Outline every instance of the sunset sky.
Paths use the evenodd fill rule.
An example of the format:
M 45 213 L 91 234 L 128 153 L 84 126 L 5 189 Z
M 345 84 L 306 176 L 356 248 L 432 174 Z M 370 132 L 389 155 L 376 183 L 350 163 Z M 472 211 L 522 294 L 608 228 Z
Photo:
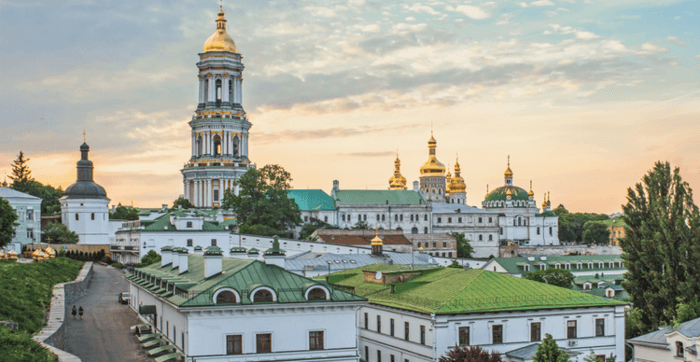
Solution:
M 335 178 L 343 189 L 387 189 L 397 149 L 409 184 L 418 179 L 420 166 L 427 160 L 431 124 L 438 143 L 437 158 L 452 168 L 457 154 L 467 186 L 467 204 L 480 207 L 488 184 L 490 189 L 503 185 L 503 174 L 509 154 L 515 184 L 527 189 L 532 179 L 538 205 L 549 190 L 553 206 L 563 204 L 571 211 L 615 213 L 625 201 L 626 191 L 658 160 L 669 160 L 696 191 L 700 190 L 700 13 L 697 1 L 629 0 L 443 1 L 281 1 L 245 0 L 223 2 L 229 31 L 244 58 L 243 105 L 252 123 L 249 156 L 259 167 L 271 163 L 280 164 L 292 174 L 294 188 L 321 188 L 328 193 Z M 183 192 L 180 169 L 190 156 L 190 133 L 188 123 L 197 104 L 197 61 L 204 42 L 214 31 L 219 1 L 96 1 L 0 0 L 0 175 L 10 172 L 10 164 L 21 149 L 31 159 L 30 166 L 37 181 L 66 187 L 75 181 L 75 165 L 85 129 L 98 183 L 105 187 L 112 202 L 147 207 L 169 204 Z

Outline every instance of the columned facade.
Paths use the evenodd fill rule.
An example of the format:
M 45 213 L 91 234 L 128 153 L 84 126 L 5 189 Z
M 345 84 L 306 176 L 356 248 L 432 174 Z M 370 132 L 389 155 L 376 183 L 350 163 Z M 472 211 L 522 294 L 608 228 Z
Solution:
M 218 15 L 216 32 L 206 41 L 197 66 L 199 70 L 199 101 L 195 114 L 189 124 L 191 128 L 191 157 L 182 170 L 184 186 L 184 197 L 198 208 L 216 208 L 221 206 L 225 190 L 234 189 L 233 182 L 254 166 L 248 158 L 248 136 L 251 125 L 242 106 L 242 74 L 244 66 L 233 39 L 227 34 L 224 12 L 220 11 Z

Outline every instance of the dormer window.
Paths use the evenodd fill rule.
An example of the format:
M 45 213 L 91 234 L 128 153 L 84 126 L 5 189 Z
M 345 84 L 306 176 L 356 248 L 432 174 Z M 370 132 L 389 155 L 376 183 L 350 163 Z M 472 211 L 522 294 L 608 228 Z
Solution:
M 602 261 L 598 263 L 598 268 L 602 269 L 603 267 L 604 269 L 604 261 L 603 263 Z
M 187 221 L 189 222 L 186 222 L 186 226 L 187 228 L 191 228 L 193 227 L 193 223 L 191 221 Z
M 679 341 L 678 341 L 675 343 L 676 347 L 676 356 L 679 357 L 684 357 L 684 350 L 683 343 Z
M 319 287 L 311 287 L 307 292 L 307 300 L 327 300 L 328 298 L 328 293 L 323 288 Z
M 571 268 L 571 264 L 567 262 L 565 265 L 565 269 L 568 270 L 572 269 Z
M 588 268 L 591 269 L 593 269 L 593 263 L 591 262 L 588 263 Z
M 546 264 L 542 263 L 538 266 L 540 266 L 540 270 L 545 270 L 546 268 Z
M 592 288 L 592 284 L 590 283 L 584 283 L 583 285 L 583 289 L 586 290 L 591 290 Z
M 223 291 L 217 295 L 216 302 L 217 304 L 226 303 L 236 303 L 237 301 L 235 294 L 234 294 L 230 291 Z
M 556 269 L 560 269 L 561 268 L 561 264 L 560 263 L 556 263 L 555 266 Z
M 255 293 L 253 298 L 253 302 L 273 302 L 273 294 L 269 291 L 265 289 L 260 289 L 262 290 L 259 290 Z
M 582 269 L 582 264 L 583 263 L 579 262 L 578 261 L 577 266 L 576 268 L 578 269 Z
M 529 264 L 525 264 L 524 267 L 524 271 L 529 272 L 530 270 L 530 266 Z

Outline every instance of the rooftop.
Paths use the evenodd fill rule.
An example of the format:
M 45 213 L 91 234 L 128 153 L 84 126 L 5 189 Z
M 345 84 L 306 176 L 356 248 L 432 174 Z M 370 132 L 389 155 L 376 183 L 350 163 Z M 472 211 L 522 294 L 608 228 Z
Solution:
M 689 338 L 700 337 L 700 318 L 697 318 L 681 324 L 676 328 L 668 326 L 660 328 L 659 330 L 634 338 L 627 340 L 631 343 L 652 344 L 667 346 L 668 344 L 666 336 L 667 335 L 676 331 Z
M 368 205 L 372 204 L 405 205 L 418 205 L 427 203 L 421 194 L 410 190 L 339 190 L 335 192 L 334 198 L 340 202 L 340 204 L 349 204 Z
M 377 264 L 401 264 L 408 265 L 412 264 L 418 266 L 437 266 L 437 264 L 431 256 L 417 252 L 413 256 L 409 253 L 402 253 L 386 252 L 381 256 L 376 256 L 369 254 L 340 254 L 328 253 L 304 252 L 287 258 L 285 262 L 285 268 L 288 270 L 304 270 L 309 271 L 318 270 L 327 272 L 329 268 L 329 260 L 331 272 L 342 271 Z
M 43 199 L 21 192 L 13 189 L 9 187 L 0 187 L 0 197 L 7 199 L 8 198 L 22 199 L 26 199 L 27 201 L 31 200 L 40 201 Z
M 498 213 L 496 212 L 462 204 L 433 203 L 432 208 L 433 213 L 450 213 L 473 214 L 489 214 L 498 215 Z
M 288 191 L 288 198 L 294 200 L 302 211 L 323 210 L 335 210 L 335 204 L 333 198 L 322 190 L 318 189 L 305 190 L 293 189 Z
M 493 259 L 510 274 L 522 274 L 525 270 L 524 268 L 526 264 L 530 265 L 530 271 L 539 270 L 538 266 L 543 263 L 549 268 L 554 268 L 558 262 L 564 268 L 565 263 L 570 263 L 572 272 L 577 270 L 576 266 L 578 262 L 582 263 L 582 271 L 602 272 L 619 271 L 627 270 L 619 264 L 623 261 L 620 255 L 578 255 L 576 256 L 541 256 L 519 257 L 495 258 Z M 604 262 L 604 267 L 599 269 L 599 262 Z M 588 262 L 593 262 L 593 268 L 588 268 Z M 611 261 L 615 264 L 612 268 L 608 267 Z

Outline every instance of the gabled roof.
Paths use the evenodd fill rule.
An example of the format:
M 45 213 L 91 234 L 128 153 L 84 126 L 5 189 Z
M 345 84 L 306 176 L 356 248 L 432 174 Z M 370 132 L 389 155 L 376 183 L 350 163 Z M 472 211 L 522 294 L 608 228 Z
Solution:
M 356 204 L 360 205 L 378 204 L 401 205 L 405 205 L 410 204 L 414 205 L 427 203 L 426 201 L 420 193 L 409 190 L 339 190 L 335 192 L 334 198 L 340 202 L 340 204 Z
M 563 288 L 498 273 L 481 270 L 465 270 L 453 268 L 435 268 L 419 270 L 420 275 L 407 279 L 403 283 L 395 283 L 395 292 L 391 294 L 391 285 L 364 281 L 364 271 L 402 272 L 406 273 L 410 269 L 405 265 L 392 265 L 379 264 L 367 267 L 330 274 L 329 279 L 330 284 L 354 288 L 355 293 L 368 298 L 370 302 L 382 305 L 410 310 L 422 313 L 451 314 L 462 314 L 501 311 L 584 307 L 625 305 L 625 303 L 582 293 Z
M 333 198 L 322 190 L 318 189 L 307 190 L 299 189 L 293 189 L 288 191 L 288 198 L 293 199 L 302 211 L 321 210 L 335 210 L 335 204 Z
M 41 201 L 42 199 L 13 189 L 8 187 L 0 187 L 0 197 L 5 198 L 13 198 L 31 200 L 36 200 Z
M 626 340 L 631 343 L 651 344 L 660 345 L 659 347 L 663 348 L 668 345 L 666 335 L 667 335 L 676 331 L 689 338 L 700 337 L 700 318 L 697 318 L 681 324 L 676 328 L 668 326 L 660 328 L 660 329 L 638 337 Z
M 229 258 L 222 258 L 222 272 L 209 278 L 204 277 L 205 260 L 203 256 L 192 254 L 188 255 L 188 271 L 181 274 L 170 264 L 162 266 L 158 263 L 137 270 L 124 276 L 130 281 L 152 291 L 165 300 L 181 307 L 197 307 L 214 305 L 213 296 L 218 289 L 225 287 L 234 289 L 241 295 L 241 301 L 235 305 L 249 305 L 254 303 L 250 301 L 250 291 L 259 286 L 265 286 L 273 289 L 278 297 L 278 301 L 272 303 L 310 303 L 304 296 L 305 290 L 314 285 L 324 285 L 331 291 L 331 300 L 326 302 L 364 301 L 364 298 L 328 286 L 321 282 L 308 279 L 273 265 L 268 265 L 256 260 Z M 137 277 L 136 272 L 140 272 L 169 282 L 172 287 L 173 283 L 177 289 L 173 294 L 172 289 L 163 289 L 147 280 Z
M 620 255 L 579 255 L 575 256 L 542 256 L 547 259 L 543 261 L 541 256 L 535 256 L 533 261 L 528 260 L 531 257 L 518 257 L 496 258 L 493 259 L 505 269 L 510 274 L 521 274 L 525 271 L 524 268 L 525 263 L 530 265 L 530 271 L 539 270 L 534 267 L 543 263 L 548 265 L 548 267 L 553 267 L 556 263 L 560 263 L 563 267 L 567 262 L 571 264 L 571 272 L 576 271 L 575 267 L 578 262 L 583 262 L 583 267 L 582 271 L 607 272 L 627 270 L 623 267 L 620 267 L 618 262 L 623 261 Z M 604 262 L 604 268 L 597 267 L 600 261 Z M 615 262 L 614 268 L 610 268 L 609 264 L 610 261 Z M 588 262 L 593 262 L 593 268 L 588 269 Z
M 330 261 L 330 268 L 332 272 L 340 271 L 382 263 L 390 264 L 388 263 L 409 265 L 412 263 L 417 266 L 436 266 L 438 265 L 432 257 L 426 254 L 416 253 L 413 256 L 409 253 L 384 252 L 383 256 L 377 256 L 370 254 L 340 254 L 307 252 L 309 251 L 286 258 L 285 267 L 288 270 L 305 270 L 309 271 L 316 270 L 327 272 L 329 268 L 328 262 Z
M 210 221 L 203 221 L 202 230 L 178 230 L 170 221 L 170 216 L 187 216 L 186 212 L 181 210 L 177 210 L 161 216 L 150 222 L 146 222 L 142 221 L 141 224 L 145 227 L 140 231 L 177 231 L 198 232 L 196 231 L 214 232 L 219 231 L 224 232 L 228 230 Z

